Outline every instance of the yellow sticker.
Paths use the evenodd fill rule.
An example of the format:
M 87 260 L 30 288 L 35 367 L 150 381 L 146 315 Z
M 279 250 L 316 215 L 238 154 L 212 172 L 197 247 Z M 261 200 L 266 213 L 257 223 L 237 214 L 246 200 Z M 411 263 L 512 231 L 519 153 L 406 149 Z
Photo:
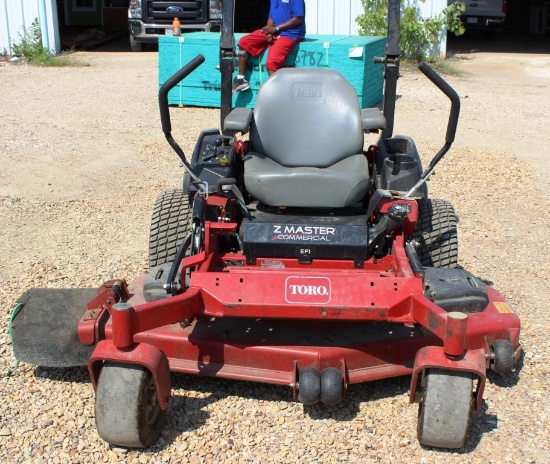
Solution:
M 514 313 L 514 311 L 510 305 L 506 302 L 494 302 L 494 305 L 499 313 Z

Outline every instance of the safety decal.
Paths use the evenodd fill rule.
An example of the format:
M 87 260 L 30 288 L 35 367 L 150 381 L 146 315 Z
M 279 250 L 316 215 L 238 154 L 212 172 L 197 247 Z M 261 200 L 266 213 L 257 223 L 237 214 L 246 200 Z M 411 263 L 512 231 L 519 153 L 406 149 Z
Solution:
M 511 313 L 515 313 L 509 303 L 505 302 L 494 302 L 494 305 L 499 313 L 504 314 Z

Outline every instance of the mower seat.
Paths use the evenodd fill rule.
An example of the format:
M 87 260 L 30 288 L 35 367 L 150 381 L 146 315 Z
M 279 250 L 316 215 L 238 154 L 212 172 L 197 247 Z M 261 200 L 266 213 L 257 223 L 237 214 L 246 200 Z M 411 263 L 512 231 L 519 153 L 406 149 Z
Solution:
M 320 208 L 342 208 L 356 204 L 366 195 L 369 185 L 368 161 L 363 154 L 364 121 L 355 89 L 338 71 L 326 69 L 283 68 L 272 75 L 259 90 L 250 127 L 250 150 L 244 161 L 244 183 L 249 193 L 260 202 L 273 206 Z

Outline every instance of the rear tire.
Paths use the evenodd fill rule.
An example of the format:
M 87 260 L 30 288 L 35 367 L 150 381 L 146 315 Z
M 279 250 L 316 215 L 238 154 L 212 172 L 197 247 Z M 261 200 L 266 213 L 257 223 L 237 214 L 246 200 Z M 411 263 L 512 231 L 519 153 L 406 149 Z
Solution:
M 185 239 L 190 232 L 191 218 L 191 210 L 188 197 L 182 190 L 167 190 L 160 193 L 156 200 L 153 211 L 150 229 L 149 248 L 149 264 L 150 268 L 166 263 L 172 262 L 174 258 L 179 246 Z
M 156 388 L 151 373 L 142 366 L 136 365 L 106 362 L 101 371 L 98 382 L 95 403 L 95 419 L 98 432 L 102 439 L 111 444 L 126 447 L 146 448 L 150 446 L 158 439 L 165 421 L 166 412 L 160 408 Z
M 414 240 L 418 243 L 417 253 L 422 265 L 427 267 L 446 268 L 458 268 L 458 235 L 457 228 L 458 218 L 451 203 L 445 200 L 437 199 L 422 199 L 418 201 L 419 213 L 417 227 L 413 235 Z
M 430 369 L 426 375 L 423 399 L 419 406 L 419 412 L 417 428 L 418 440 L 422 445 L 444 448 L 460 448 L 464 446 L 466 439 L 473 400 L 472 388 L 473 384 L 472 374 L 467 372 L 449 371 L 438 369 Z

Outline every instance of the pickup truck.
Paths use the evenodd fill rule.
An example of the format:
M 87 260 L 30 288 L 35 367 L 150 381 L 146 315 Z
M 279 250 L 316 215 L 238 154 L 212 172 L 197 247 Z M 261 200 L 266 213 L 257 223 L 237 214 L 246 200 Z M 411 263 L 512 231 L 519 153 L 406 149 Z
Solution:
M 197 1 L 169 1 L 147 0 L 130 0 L 128 12 L 128 24 L 131 49 L 135 51 L 142 51 L 145 44 L 158 44 L 158 37 L 172 33 L 172 24 L 175 17 L 179 19 L 182 32 L 207 31 L 217 32 L 221 30 L 222 10 L 222 4 L 221 0 Z
M 178 16 L 182 33 L 199 31 L 214 32 L 220 32 L 222 20 L 222 0 L 186 1 L 142 0 L 129 0 L 128 20 L 130 43 L 132 51 L 142 51 L 147 44 L 157 44 L 159 36 L 171 34 L 173 19 Z M 270 0 L 234 0 L 234 26 L 236 32 L 250 32 L 265 25 L 268 17 L 270 6 Z
M 486 29 L 498 27 L 505 21 L 507 9 L 507 0 L 462 0 L 466 7 L 466 8 L 463 14 L 460 16 L 465 28 L 469 29 L 477 28 Z

